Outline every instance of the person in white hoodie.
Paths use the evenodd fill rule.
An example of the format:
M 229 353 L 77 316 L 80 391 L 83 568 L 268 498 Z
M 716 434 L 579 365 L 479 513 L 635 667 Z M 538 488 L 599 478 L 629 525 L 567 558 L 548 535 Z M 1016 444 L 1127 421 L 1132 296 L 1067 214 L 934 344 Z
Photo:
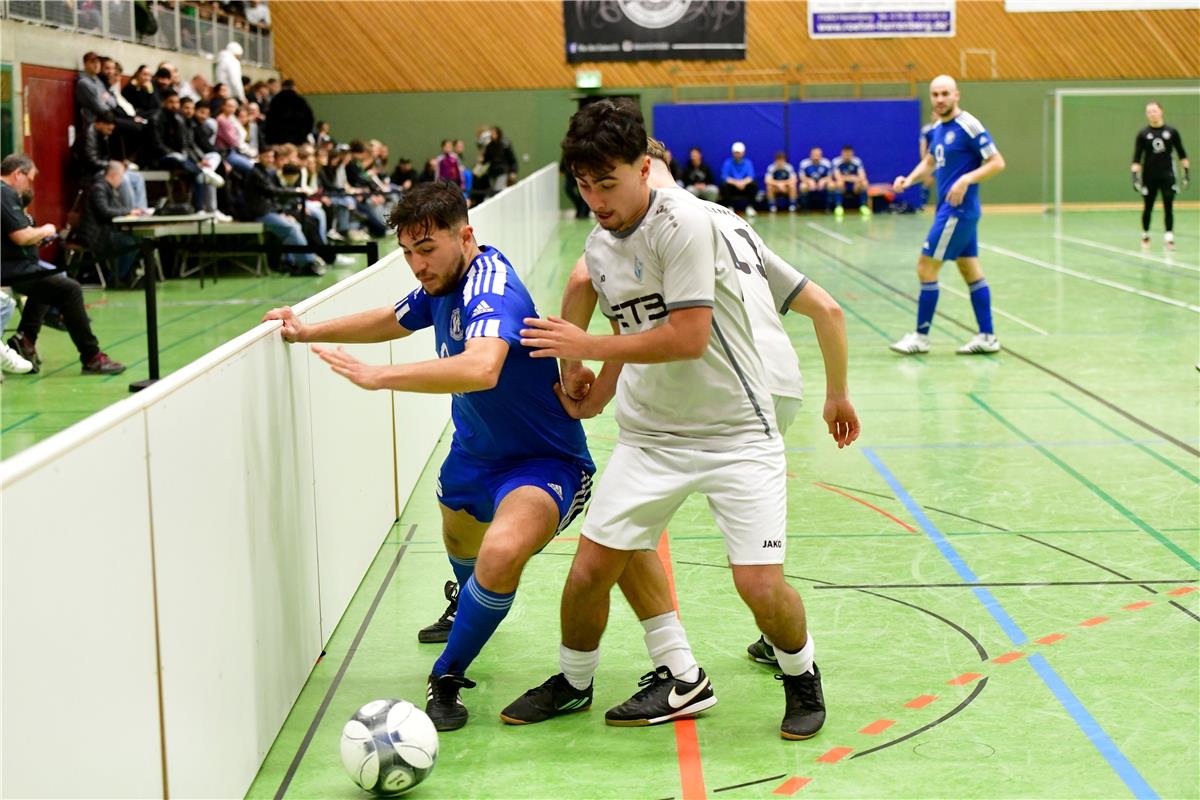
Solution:
M 223 50 L 218 54 L 215 69 L 215 83 L 223 83 L 229 87 L 230 95 L 242 103 L 246 102 L 242 80 L 242 71 L 240 61 L 244 49 L 238 42 L 229 42 Z

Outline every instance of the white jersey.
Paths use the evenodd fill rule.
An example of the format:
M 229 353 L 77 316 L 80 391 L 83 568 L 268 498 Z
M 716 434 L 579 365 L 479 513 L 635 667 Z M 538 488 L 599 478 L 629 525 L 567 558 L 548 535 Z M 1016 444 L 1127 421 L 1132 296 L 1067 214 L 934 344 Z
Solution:
M 727 208 L 715 203 L 699 200 L 685 190 L 664 189 L 690 201 L 700 203 L 707 211 L 735 265 L 757 349 L 763 364 L 768 389 L 772 395 L 803 399 L 803 385 L 800 367 L 796 352 L 780 319 L 780 314 L 787 314 L 789 304 L 808 282 L 808 278 L 767 248 L 760 236 L 740 217 Z
M 585 261 L 603 313 L 618 324 L 621 335 L 643 332 L 665 324 L 670 310 L 694 307 L 712 307 L 712 332 L 708 347 L 699 358 L 656 364 L 626 364 L 622 370 L 616 395 L 616 417 L 620 430 L 619 441 L 637 447 L 663 447 L 702 450 L 727 450 L 752 441 L 779 440 L 770 395 L 732 255 L 704 206 L 679 190 L 652 190 L 647 213 L 633 228 L 616 234 L 597 227 L 586 240 Z

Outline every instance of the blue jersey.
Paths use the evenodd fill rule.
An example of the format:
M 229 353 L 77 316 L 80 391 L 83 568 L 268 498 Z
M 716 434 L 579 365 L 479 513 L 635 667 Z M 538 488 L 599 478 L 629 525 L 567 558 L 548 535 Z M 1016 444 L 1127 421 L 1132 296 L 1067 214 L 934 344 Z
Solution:
M 832 169 L 831 162 L 827 159 L 823 158 L 817 161 L 807 158 L 800 162 L 800 172 L 806 177 L 815 181 L 819 180 L 828 176 Z
M 852 177 L 860 175 L 864 172 L 864 166 L 862 160 L 856 156 L 845 158 L 839 156 L 833 160 L 833 169 L 839 174 Z
M 920 130 L 920 134 L 919 139 L 925 143 L 927 153 L 932 151 L 932 136 L 936 123 L 930 123 L 923 126 Z
M 554 458 L 574 461 L 593 469 L 581 423 L 567 415 L 552 387 L 559 381 L 557 362 L 552 358 L 531 358 L 531 351 L 519 342 L 524 318 L 539 316 L 534 304 L 509 261 L 496 249 L 486 245 L 471 263 L 457 287 L 446 295 L 430 296 L 419 287 L 394 305 L 398 323 L 411 332 L 433 325 L 438 355 L 443 359 L 463 353 L 470 338 L 493 337 L 505 340 L 510 346 L 495 388 L 452 395 L 453 444 L 469 455 L 484 461 L 513 461 L 538 458 Z
M 935 160 L 935 171 L 938 206 L 945 204 L 945 195 L 960 177 L 978 168 L 984 161 L 998 152 L 988 132 L 978 120 L 969 113 L 961 112 L 949 122 L 938 122 L 932 133 L 931 152 Z M 981 213 L 978 184 L 973 184 L 968 187 L 962 203 L 951 212 L 955 217 L 978 217 Z

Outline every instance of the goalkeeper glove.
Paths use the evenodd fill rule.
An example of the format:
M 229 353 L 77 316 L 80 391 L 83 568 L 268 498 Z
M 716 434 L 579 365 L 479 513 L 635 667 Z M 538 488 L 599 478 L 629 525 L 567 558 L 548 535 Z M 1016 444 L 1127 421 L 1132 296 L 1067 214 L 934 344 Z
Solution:
M 1134 190 L 1140 195 L 1146 195 L 1146 190 L 1142 183 L 1140 171 L 1135 170 L 1131 172 L 1132 181 Z
M 1187 188 L 1190 182 L 1190 169 L 1186 166 L 1184 169 L 1184 177 L 1183 181 L 1182 186 L 1185 190 Z

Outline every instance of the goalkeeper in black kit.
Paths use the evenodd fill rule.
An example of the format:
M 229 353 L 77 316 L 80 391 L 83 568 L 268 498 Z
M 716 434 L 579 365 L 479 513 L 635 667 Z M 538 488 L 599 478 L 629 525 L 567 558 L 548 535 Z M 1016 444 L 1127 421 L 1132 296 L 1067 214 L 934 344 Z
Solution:
M 1155 100 L 1146 105 L 1146 117 L 1149 124 L 1137 134 L 1131 171 L 1134 188 L 1143 198 L 1142 227 L 1142 248 L 1148 248 L 1150 241 L 1149 227 L 1156 197 L 1161 191 L 1163 200 L 1165 230 L 1164 245 L 1167 250 L 1174 250 L 1173 221 L 1173 199 L 1180 187 L 1171 151 L 1176 153 L 1183 172 L 1182 188 L 1186 188 L 1190 180 L 1189 163 L 1179 132 L 1163 122 L 1163 107 Z

